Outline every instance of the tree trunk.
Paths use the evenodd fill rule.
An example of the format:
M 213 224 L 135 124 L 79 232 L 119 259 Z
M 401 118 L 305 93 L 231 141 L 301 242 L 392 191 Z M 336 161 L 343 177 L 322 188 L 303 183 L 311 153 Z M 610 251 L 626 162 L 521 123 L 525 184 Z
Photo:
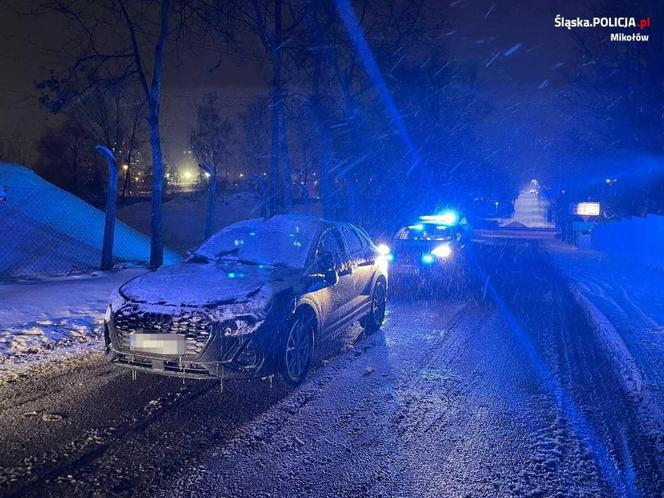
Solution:
M 214 232 L 214 217 L 217 201 L 217 169 L 213 169 L 208 165 L 203 165 L 203 169 L 209 174 L 208 183 L 208 200 L 205 225 L 205 239 L 207 240 Z
M 161 147 L 159 124 L 159 114 L 158 107 L 155 108 L 155 104 L 151 101 L 150 108 L 149 124 L 150 132 L 150 141 L 152 156 L 152 175 L 151 210 L 151 243 L 150 266 L 156 268 L 163 264 L 163 242 L 162 203 L 163 181 L 163 159 Z
M 314 52 L 314 65 L 311 102 L 315 122 L 316 132 L 319 140 L 320 154 L 320 173 L 319 194 L 323 207 L 323 217 L 328 219 L 332 218 L 331 188 L 329 168 L 330 162 L 330 150 L 331 152 L 329 132 L 326 128 L 326 120 L 322 102 L 320 84 L 324 60 L 323 59 L 323 37 L 318 17 L 318 5 L 316 0 L 311 3 L 313 22 L 313 29 L 315 44 L 317 48 Z
M 274 214 L 280 211 L 281 207 L 280 179 L 279 170 L 280 155 L 282 143 L 280 138 L 281 132 L 283 99 L 281 83 L 281 48 L 282 0 L 275 0 L 275 16 L 274 37 L 272 45 L 273 59 L 272 98 L 272 134 L 271 157 L 270 214 Z
M 170 0 L 161 0 L 161 19 L 160 36 L 155 45 L 154 54 L 153 76 L 150 89 L 146 93 L 148 98 L 150 137 L 153 167 L 152 184 L 151 240 L 151 248 L 150 265 L 154 268 L 163 265 L 163 237 L 162 202 L 164 172 L 159 123 L 160 108 L 161 86 L 163 71 L 163 65 L 164 49 L 167 37 L 170 11 Z M 143 78 L 144 91 L 148 86 Z
M 282 125 L 280 135 L 282 143 L 281 150 L 283 165 L 283 195 L 285 211 L 288 213 L 292 212 L 292 183 L 289 157 L 288 138 L 285 110 L 283 108 L 281 121 Z
M 136 136 L 136 132 L 138 123 L 139 115 L 136 111 L 134 118 L 131 135 L 130 136 L 129 146 L 127 158 L 127 169 L 125 172 L 125 176 L 123 186 L 122 195 L 123 199 L 126 199 L 127 195 L 130 195 L 130 169 L 135 142 Z
M 117 162 L 113 153 L 107 148 L 98 144 L 95 148 L 99 153 L 105 157 L 108 167 L 108 179 L 106 209 L 104 232 L 102 249 L 101 270 L 112 270 L 113 262 L 113 252 L 114 232 L 117 202 L 118 172 Z

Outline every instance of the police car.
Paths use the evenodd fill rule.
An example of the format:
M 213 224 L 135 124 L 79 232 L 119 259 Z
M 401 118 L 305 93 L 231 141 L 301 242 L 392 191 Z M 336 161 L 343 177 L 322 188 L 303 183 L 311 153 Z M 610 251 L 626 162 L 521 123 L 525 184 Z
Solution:
M 465 220 L 461 220 L 457 211 L 448 210 L 437 214 L 420 216 L 417 222 L 399 229 L 390 244 L 379 244 L 378 249 L 386 255 L 390 261 L 390 279 L 396 290 L 406 290 L 414 287 L 432 290 L 456 284 L 463 269 L 463 253 L 467 238 L 468 226 Z

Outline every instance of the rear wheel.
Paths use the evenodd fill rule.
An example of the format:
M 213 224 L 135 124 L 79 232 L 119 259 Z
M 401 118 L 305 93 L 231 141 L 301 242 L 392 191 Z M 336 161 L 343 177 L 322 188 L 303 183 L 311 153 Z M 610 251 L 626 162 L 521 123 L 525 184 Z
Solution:
M 371 308 L 369 313 L 362 321 L 362 325 L 367 333 L 372 333 L 379 329 L 383 322 L 385 317 L 386 309 L 387 292 L 385 283 L 383 279 L 379 279 L 374 286 L 371 299 Z
M 293 387 L 298 385 L 304 380 L 312 362 L 313 352 L 314 337 L 316 326 L 314 318 L 310 312 L 299 312 L 295 316 L 286 337 L 284 349 L 282 353 L 282 361 L 281 376 L 284 382 L 289 386 Z

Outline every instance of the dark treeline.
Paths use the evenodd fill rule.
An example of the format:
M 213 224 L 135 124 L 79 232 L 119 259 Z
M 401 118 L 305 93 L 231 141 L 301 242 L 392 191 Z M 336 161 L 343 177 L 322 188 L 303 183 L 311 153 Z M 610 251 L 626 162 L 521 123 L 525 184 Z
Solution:
M 607 175 L 619 178 L 611 192 L 628 212 L 663 209 L 661 161 L 642 163 L 648 174 L 632 179 L 629 172 L 636 162 L 662 154 L 662 36 L 637 44 L 610 42 L 608 30 L 580 31 L 554 29 L 553 17 L 558 13 L 519 2 L 498 8 L 491 2 L 440 2 L 432 0 L 247 0 L 237 1 L 187 0 L 42 0 L 27 15 L 57 15 L 69 24 L 65 69 L 51 72 L 38 85 L 47 110 L 67 115 L 60 126 L 39 141 L 40 172 L 73 192 L 104 188 L 103 164 L 94 158 L 91 143 L 106 144 L 128 168 L 136 168 L 150 178 L 153 201 L 153 265 L 161 262 L 161 198 L 165 175 L 161 132 L 164 69 L 182 57 L 193 57 L 197 46 L 213 47 L 220 52 L 216 69 L 222 71 L 229 51 L 266 76 L 269 94 L 256 100 L 239 118 L 223 107 L 224 88 L 200 100 L 190 135 L 195 160 L 209 165 L 222 181 L 224 157 L 234 151 L 246 161 L 248 174 L 265 178 L 270 213 L 287 212 L 306 195 L 300 187 L 315 178 L 324 216 L 366 223 L 391 223 L 445 205 L 482 206 L 513 197 L 522 183 L 535 176 L 551 187 L 552 198 L 564 190 L 580 198 L 600 191 Z M 614 15 L 622 3 L 599 0 L 578 4 L 574 15 Z M 662 15 L 662 6 L 653 0 L 629 15 Z M 515 18 L 530 15 L 532 27 L 521 32 Z M 230 129 L 242 129 L 240 143 L 235 143 Z M 615 161 L 619 150 L 625 161 Z M 200 72 L 212 70 L 201 63 Z

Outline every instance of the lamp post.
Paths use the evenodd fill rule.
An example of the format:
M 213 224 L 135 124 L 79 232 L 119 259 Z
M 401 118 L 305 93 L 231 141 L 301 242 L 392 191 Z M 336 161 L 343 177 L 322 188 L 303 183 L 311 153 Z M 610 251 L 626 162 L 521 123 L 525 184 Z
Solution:
M 205 239 L 209 238 L 212 235 L 214 226 L 214 213 L 216 208 L 217 186 L 217 175 L 215 170 L 208 164 L 199 164 L 199 168 L 203 171 L 204 175 L 208 180 L 208 202 L 205 225 Z

